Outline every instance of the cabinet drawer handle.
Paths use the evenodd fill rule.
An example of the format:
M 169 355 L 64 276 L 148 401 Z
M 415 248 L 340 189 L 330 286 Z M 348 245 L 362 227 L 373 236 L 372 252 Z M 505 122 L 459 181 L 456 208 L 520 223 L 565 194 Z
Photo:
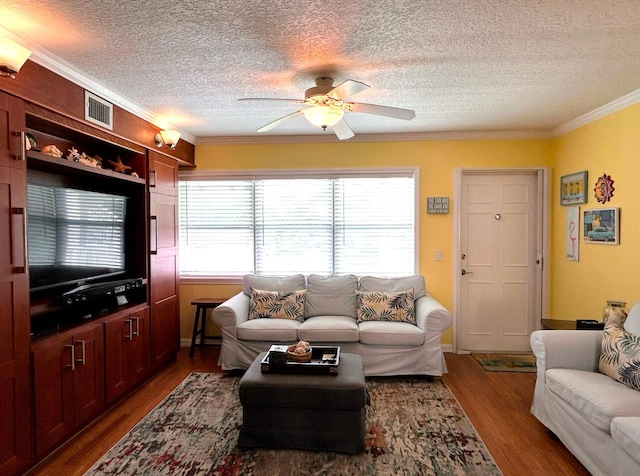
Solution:
M 150 254 L 157 254 L 158 250 L 158 221 L 156 216 L 151 216 L 150 219 L 151 223 L 150 230 Z
M 83 340 L 79 340 L 81 341 L 77 341 L 76 344 L 79 343 L 81 344 L 82 351 L 81 358 L 77 360 L 77 363 L 84 365 L 86 364 L 86 342 Z
M 20 142 L 19 141 L 18 153 L 14 155 L 15 160 L 26 161 L 26 131 L 20 131 L 13 134 L 18 137 Z
M 132 336 L 136 338 L 139 334 L 139 318 L 137 317 L 133 317 L 132 319 L 135 324 L 135 331 L 132 332 Z
M 75 349 L 75 345 L 70 344 L 65 346 L 71 348 L 71 364 L 66 367 L 71 367 L 71 371 L 75 371 Z
M 14 253 L 15 255 L 13 261 L 15 263 L 21 263 L 21 265 L 14 267 L 14 273 L 19 274 L 24 274 L 28 271 L 26 269 L 28 261 L 27 248 L 27 219 L 26 212 L 25 208 L 15 208 L 12 210 L 14 215 L 21 215 L 21 227 L 22 235 L 21 239 L 15 239 L 15 243 L 22 243 L 22 256 L 16 256 L 20 253 L 14 248 Z

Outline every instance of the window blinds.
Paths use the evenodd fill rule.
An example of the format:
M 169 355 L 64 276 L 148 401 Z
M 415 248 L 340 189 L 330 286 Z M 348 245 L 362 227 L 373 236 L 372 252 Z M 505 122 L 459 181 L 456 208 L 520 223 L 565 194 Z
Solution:
M 239 276 L 249 273 L 268 275 L 280 275 L 296 273 L 405 275 L 415 273 L 415 178 L 412 170 L 400 174 L 362 173 L 356 177 L 349 176 L 305 177 L 300 172 L 293 178 L 272 177 L 241 180 L 181 180 L 179 192 L 180 228 L 180 267 L 182 276 L 203 277 Z

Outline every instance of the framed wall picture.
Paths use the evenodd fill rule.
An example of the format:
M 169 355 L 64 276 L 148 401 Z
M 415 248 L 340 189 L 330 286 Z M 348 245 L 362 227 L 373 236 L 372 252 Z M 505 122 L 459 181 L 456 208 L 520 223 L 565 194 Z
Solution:
M 586 185 L 588 180 L 588 171 L 582 171 L 568 175 L 566 175 L 561 177 L 561 190 L 560 194 L 561 198 L 560 205 L 575 205 L 587 203 Z
M 601 209 L 595 209 L 583 210 L 583 239 L 585 243 L 611 244 L 615 245 L 619 244 L 620 240 L 619 208 L 605 208 Z
M 580 234 L 579 221 L 579 207 L 567 207 L 566 222 L 566 258 L 570 261 L 579 261 L 579 238 Z

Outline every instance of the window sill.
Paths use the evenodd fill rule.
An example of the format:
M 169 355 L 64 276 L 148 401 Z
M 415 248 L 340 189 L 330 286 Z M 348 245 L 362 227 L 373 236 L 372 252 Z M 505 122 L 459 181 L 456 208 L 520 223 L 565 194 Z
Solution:
M 179 279 L 179 285 L 198 285 L 202 284 L 217 285 L 224 285 L 229 284 L 238 285 L 242 284 L 242 276 L 228 276 L 224 277 L 222 276 L 218 277 L 210 276 L 181 276 Z

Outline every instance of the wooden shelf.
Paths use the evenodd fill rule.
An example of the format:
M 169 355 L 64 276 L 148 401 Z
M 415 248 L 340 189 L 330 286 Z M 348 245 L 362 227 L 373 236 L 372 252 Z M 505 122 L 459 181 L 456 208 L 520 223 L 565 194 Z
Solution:
M 27 156 L 29 164 L 29 168 L 45 171 L 52 171 L 59 172 L 63 170 L 67 173 L 78 175 L 94 176 L 98 175 L 115 179 L 144 185 L 146 183 L 145 179 L 116 172 L 112 170 L 89 166 L 62 158 L 58 158 L 45 155 L 39 152 L 33 151 L 28 151 Z

